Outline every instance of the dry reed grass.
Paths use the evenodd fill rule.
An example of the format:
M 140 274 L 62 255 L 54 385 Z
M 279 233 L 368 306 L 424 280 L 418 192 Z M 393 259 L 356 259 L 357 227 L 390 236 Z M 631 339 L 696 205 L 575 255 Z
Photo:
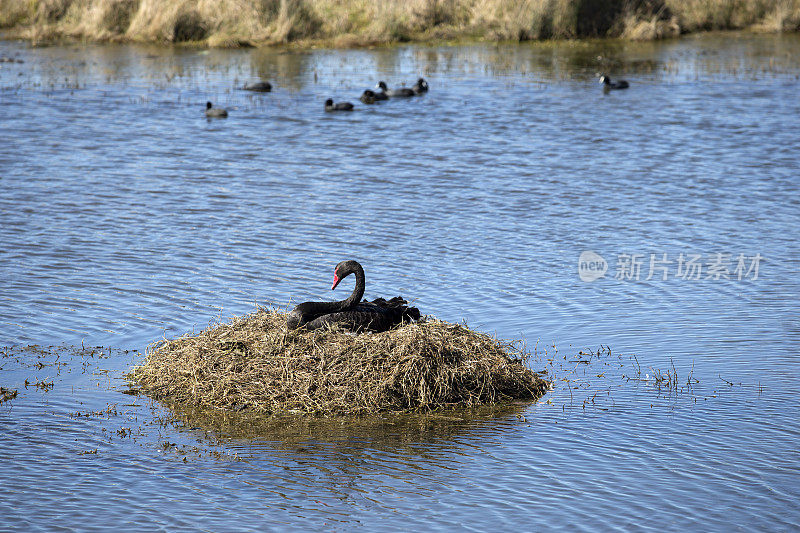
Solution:
M 256 313 L 212 326 L 198 334 L 158 342 L 148 347 L 145 362 L 131 371 L 127 378 L 139 389 L 152 397 L 200 407 L 273 413 L 311 413 L 366 414 L 382 411 L 427 410 L 451 406 L 472 406 L 519 399 L 537 399 L 548 390 L 549 383 L 526 367 L 527 355 L 513 343 L 502 342 L 466 327 L 431 319 L 380 333 L 353 334 L 335 329 L 286 331 L 286 314 L 261 308 Z
M 621 35 L 622 38 L 634 41 L 650 41 L 664 38 L 680 36 L 681 29 L 675 17 L 668 20 L 662 19 L 655 15 L 649 17 L 639 16 L 630 13 L 623 21 L 623 29 Z
M 383 0 L 379 2 L 362 0 L 0 0 L 0 28 L 12 28 L 11 35 L 26 37 L 35 41 L 73 38 L 103 41 L 190 42 L 214 46 L 236 46 L 287 43 L 325 42 L 340 45 L 360 45 L 415 40 L 452 39 L 518 40 L 607 36 L 635 39 L 655 39 L 698 30 L 752 28 L 764 31 L 796 31 L 800 26 L 800 0 Z

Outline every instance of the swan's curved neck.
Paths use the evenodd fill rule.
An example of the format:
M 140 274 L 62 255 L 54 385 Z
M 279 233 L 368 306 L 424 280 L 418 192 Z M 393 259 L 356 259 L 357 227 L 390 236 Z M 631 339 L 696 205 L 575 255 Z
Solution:
M 354 290 L 348 298 L 337 303 L 341 305 L 340 309 L 345 310 L 354 306 L 361 302 L 365 289 L 365 275 L 363 269 L 360 265 L 356 264 L 356 268 L 353 272 L 356 277 L 356 284 Z

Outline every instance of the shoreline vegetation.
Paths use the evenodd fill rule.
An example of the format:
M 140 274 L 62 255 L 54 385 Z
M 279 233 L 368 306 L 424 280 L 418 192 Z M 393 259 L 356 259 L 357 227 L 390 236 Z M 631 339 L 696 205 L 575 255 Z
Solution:
M 652 40 L 707 30 L 750 30 L 764 32 L 791 32 L 800 30 L 800 0 L 380 0 L 102 0 L 0 0 L 0 35 L 5 38 L 27 39 L 36 44 L 70 40 L 101 42 L 180 43 L 212 47 L 240 47 L 277 45 L 355 47 L 410 42 L 476 41 L 498 42 L 607 37 L 634 40 Z

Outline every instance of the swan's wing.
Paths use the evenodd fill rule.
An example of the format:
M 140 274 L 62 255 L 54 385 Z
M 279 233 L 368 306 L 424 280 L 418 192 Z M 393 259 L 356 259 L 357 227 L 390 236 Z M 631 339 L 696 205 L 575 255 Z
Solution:
M 306 323 L 305 328 L 314 329 L 328 325 L 337 325 L 355 331 L 362 331 L 366 330 L 379 332 L 387 330 L 405 321 L 419 320 L 420 314 L 416 308 L 408 308 L 405 300 L 400 297 L 396 297 L 389 300 L 379 298 L 372 302 L 363 301 L 347 311 L 325 314 Z

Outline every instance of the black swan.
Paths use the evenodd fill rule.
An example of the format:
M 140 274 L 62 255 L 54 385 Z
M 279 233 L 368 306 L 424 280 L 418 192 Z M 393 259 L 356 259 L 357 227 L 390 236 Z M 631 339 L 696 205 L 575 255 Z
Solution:
M 325 101 L 325 105 L 324 107 L 325 111 L 351 111 L 354 107 L 352 103 L 347 102 L 343 102 L 334 104 L 333 100 L 329 98 Z
M 416 95 L 420 95 L 429 91 L 429 86 L 427 82 L 424 78 L 419 78 L 415 85 L 411 88 Z
M 602 84 L 605 91 L 611 90 L 622 89 L 626 89 L 629 87 L 629 83 L 624 80 L 620 80 L 616 82 L 612 82 L 610 78 L 606 75 L 602 75 L 598 81 Z
M 405 321 L 419 320 L 420 314 L 418 309 L 407 305 L 407 301 L 400 297 L 396 297 L 389 300 L 379 298 L 371 302 L 361 301 L 365 287 L 365 277 L 363 267 L 354 260 L 340 262 L 335 268 L 332 290 L 347 276 L 354 272 L 356 276 L 356 287 L 347 299 L 337 302 L 307 302 L 299 304 L 289 314 L 286 325 L 290 330 L 302 327 L 309 330 L 329 325 L 339 324 L 345 328 L 355 331 L 367 330 L 377 332 L 385 331 Z
M 206 109 L 205 113 L 206 117 L 215 118 L 224 118 L 228 116 L 227 110 L 220 108 L 214 108 L 212 102 L 207 102 Z
M 411 89 L 403 87 L 396 89 L 388 90 L 385 82 L 381 81 L 377 84 L 377 88 L 381 89 L 381 92 L 376 94 L 384 94 L 389 97 L 410 97 L 415 96 L 415 92 Z

